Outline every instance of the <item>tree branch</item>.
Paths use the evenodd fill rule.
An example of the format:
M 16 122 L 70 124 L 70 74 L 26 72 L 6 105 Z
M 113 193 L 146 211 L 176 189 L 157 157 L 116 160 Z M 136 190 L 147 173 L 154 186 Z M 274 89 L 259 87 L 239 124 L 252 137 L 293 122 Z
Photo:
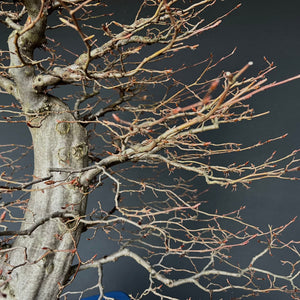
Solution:
M 21 236 L 26 235 L 30 236 L 37 228 L 45 223 L 51 219 L 58 218 L 65 218 L 65 213 L 61 212 L 54 212 L 56 213 L 52 213 L 51 216 L 45 217 L 41 219 L 37 222 L 28 228 L 24 230 L 16 231 L 2 231 L 0 232 L 0 236 Z
M 13 96 L 18 99 L 19 97 L 15 83 L 14 84 L 13 80 L 7 78 L 1 75 L 0 76 L 0 87 L 6 91 L 9 94 Z

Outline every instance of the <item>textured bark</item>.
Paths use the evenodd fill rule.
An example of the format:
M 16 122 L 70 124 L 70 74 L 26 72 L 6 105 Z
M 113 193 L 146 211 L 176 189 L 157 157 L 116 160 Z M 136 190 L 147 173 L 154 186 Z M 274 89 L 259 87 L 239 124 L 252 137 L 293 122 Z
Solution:
M 40 18 L 33 28 L 22 33 L 15 31 L 10 35 L 8 42 L 10 53 L 11 66 L 10 75 L 14 83 L 10 90 L 15 90 L 15 96 L 20 103 L 25 114 L 32 137 L 34 149 L 34 176 L 40 178 L 49 175 L 49 168 L 70 168 L 79 169 L 87 165 L 87 134 L 85 129 L 77 123 L 66 105 L 58 99 L 42 92 L 38 93 L 33 87 L 33 82 L 36 77 L 33 67 L 26 63 L 33 55 L 34 49 L 43 42 L 43 35 L 46 24 L 46 18 L 40 14 Z M 2 296 L 6 299 L 56 299 L 59 293 L 59 289 L 66 279 L 82 229 L 75 221 L 57 217 L 50 219 L 42 224 L 30 236 L 18 236 L 7 256 L 2 257 L 1 264 L 2 273 L 0 285 Z M 53 174 L 54 185 L 48 185 L 41 183 L 34 185 L 21 229 L 26 229 L 35 224 L 54 215 L 59 212 L 61 217 L 65 213 L 71 213 L 76 216 L 84 214 L 86 206 L 86 197 L 82 189 L 74 184 L 74 179 L 80 174 L 72 174 L 72 177 L 63 172 Z M 33 20 L 38 15 L 40 1 L 26 1 Z
M 60 218 L 53 218 L 40 226 L 29 236 L 19 236 L 13 246 L 18 250 L 13 250 L 4 264 L 4 270 L 10 274 L 6 278 L 8 282 L 5 293 L 8 293 L 7 299 L 55 299 L 59 291 L 59 285 L 63 283 L 73 259 L 75 249 L 80 237 L 81 227 L 77 225 L 75 221 L 68 222 Z M 73 167 L 77 169 L 86 166 L 87 154 L 86 131 L 78 123 L 67 123 L 58 121 L 75 121 L 64 105 L 54 98 L 49 98 L 47 103 L 49 111 L 42 112 L 31 122 L 31 126 L 38 126 L 30 129 L 32 135 L 34 148 L 34 175 L 39 178 L 47 176 L 49 168 Z M 43 183 L 36 184 L 32 193 L 25 216 L 25 220 L 22 225 L 22 229 L 28 228 L 42 219 L 50 216 L 57 212 L 70 212 L 74 215 L 81 215 L 85 213 L 86 199 L 82 190 L 71 183 L 59 185 L 60 182 L 69 182 L 73 180 L 76 174 L 66 180 L 66 173 L 55 173 L 53 179 L 58 187 L 48 186 Z

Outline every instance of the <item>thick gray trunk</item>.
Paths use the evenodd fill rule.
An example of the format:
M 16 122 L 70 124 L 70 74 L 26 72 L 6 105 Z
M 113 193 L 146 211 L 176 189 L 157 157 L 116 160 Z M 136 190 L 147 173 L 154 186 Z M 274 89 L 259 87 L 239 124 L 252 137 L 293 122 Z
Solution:
M 71 265 L 80 236 L 82 228 L 75 221 L 57 217 L 41 222 L 58 212 L 62 217 L 64 213 L 71 213 L 75 216 L 84 215 L 86 206 L 86 197 L 83 190 L 75 184 L 76 173 L 68 177 L 68 173 L 63 172 L 59 173 L 55 172 L 51 179 L 55 182 L 53 186 L 42 183 L 33 185 L 31 195 L 22 224 L 21 229 L 25 230 L 38 223 L 43 223 L 30 235 L 17 237 L 11 249 L 1 257 L 0 298 L 24 300 L 36 299 L 41 300 L 47 300 L 56 299 L 61 287 L 65 282 L 67 273 Z M 8 39 L 8 43 L 10 54 L 10 67 L 9 74 L 14 83 L 15 97 L 20 103 L 25 114 L 32 137 L 34 149 L 34 174 L 38 179 L 49 175 L 49 168 L 70 168 L 79 169 L 87 165 L 87 134 L 84 128 L 76 122 L 68 107 L 59 100 L 43 93 L 38 93 L 33 87 L 35 76 L 34 66 L 30 64 L 33 58 L 34 50 L 43 43 L 46 26 L 47 10 L 47 5 L 42 6 L 41 0 L 23 1 L 32 20 L 36 20 L 33 27 L 25 28 L 18 32 L 13 30 Z
M 53 218 L 38 227 L 30 236 L 18 236 L 13 246 L 13 251 L 9 252 L 8 258 L 2 261 L 3 274 L 8 283 L 2 291 L 7 295 L 7 299 L 56 299 L 60 288 L 63 284 L 70 266 L 81 234 L 81 227 L 77 225 L 75 221 L 71 221 L 61 218 Z M 58 100 L 52 97 L 48 97 L 37 113 L 33 113 L 32 118 L 28 117 L 34 148 L 34 175 L 39 178 L 49 175 L 49 168 L 72 168 L 79 169 L 87 165 L 87 134 L 84 128 L 76 122 L 66 106 Z M 22 225 L 22 229 L 26 229 L 56 212 L 64 212 L 82 216 L 85 212 L 86 198 L 82 189 L 74 184 L 75 173 L 69 178 L 67 173 L 53 173 L 54 186 L 42 183 L 34 185 L 25 215 L 25 220 Z

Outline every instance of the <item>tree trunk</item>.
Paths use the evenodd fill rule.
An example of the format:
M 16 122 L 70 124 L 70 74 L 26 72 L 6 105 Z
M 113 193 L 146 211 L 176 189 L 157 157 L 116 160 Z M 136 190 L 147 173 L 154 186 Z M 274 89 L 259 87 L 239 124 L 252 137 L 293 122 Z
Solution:
M 29 235 L 18 236 L 10 249 L 1 259 L 1 270 L 0 287 L 2 295 L 6 299 L 48 299 L 56 299 L 61 287 L 65 282 L 67 273 L 71 265 L 82 229 L 74 220 L 68 220 L 62 216 L 66 213 L 71 213 L 75 216 L 84 215 L 86 207 L 86 197 L 83 190 L 76 183 L 76 177 L 81 174 L 69 174 L 65 172 L 56 172 L 51 179 L 56 183 L 49 185 L 42 183 L 33 185 L 31 195 L 20 230 L 26 230 L 35 224 L 43 223 Z M 10 35 L 8 43 L 10 51 L 12 68 L 9 73 L 15 84 L 16 97 L 22 106 L 32 137 L 34 149 L 34 176 L 39 179 L 49 175 L 49 168 L 65 168 L 80 169 L 87 166 L 87 132 L 74 118 L 68 107 L 59 99 L 34 90 L 33 83 L 35 76 L 33 66 L 25 64 L 21 61 L 16 46 L 16 30 Z M 30 43 L 36 38 L 42 40 L 38 32 L 42 32 L 46 24 L 42 24 L 27 32 L 18 40 L 19 50 L 24 53 L 24 57 L 29 57 L 33 55 L 28 49 L 36 47 Z M 37 32 L 33 30 L 37 28 Z
M 13 249 L 3 264 L 4 274 L 8 271 L 6 278 L 8 282 L 5 289 L 6 299 L 56 299 L 60 287 L 64 282 L 67 273 L 71 265 L 75 250 L 80 238 L 81 228 L 74 220 L 69 222 L 62 218 L 51 218 L 39 227 L 29 236 L 19 236 L 13 245 Z M 34 146 L 34 174 L 38 179 L 49 175 L 49 168 L 70 168 L 79 169 L 87 165 L 87 135 L 85 129 L 75 121 L 65 105 L 54 98 L 49 97 L 43 110 L 35 114 L 29 124 Z M 86 205 L 86 198 L 82 190 L 76 186 L 74 179 L 76 175 L 66 178 L 69 173 L 55 173 L 51 180 L 55 181 L 54 186 L 41 183 L 34 185 L 25 215 L 25 219 L 21 229 L 26 229 L 57 212 L 68 213 L 75 215 L 84 215 Z

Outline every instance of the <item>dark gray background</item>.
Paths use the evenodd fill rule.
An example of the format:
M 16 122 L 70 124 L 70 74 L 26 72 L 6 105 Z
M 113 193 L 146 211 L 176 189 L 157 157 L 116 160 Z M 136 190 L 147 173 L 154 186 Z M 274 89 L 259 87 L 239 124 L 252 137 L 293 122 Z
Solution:
M 198 37 L 197 41 L 200 45 L 196 51 L 179 57 L 180 62 L 192 63 L 207 57 L 211 52 L 216 57 L 221 57 L 231 52 L 237 46 L 236 54 L 221 65 L 219 70 L 235 71 L 250 60 L 254 62 L 253 70 L 258 70 L 266 66 L 263 59 L 264 55 L 278 66 L 269 76 L 269 82 L 281 80 L 300 73 L 300 40 L 299 36 L 300 22 L 300 0 L 283 1 L 279 0 L 258 0 L 234 1 L 218 1 L 214 8 L 207 13 L 207 17 L 224 13 L 228 9 L 240 2 L 244 5 L 225 19 L 219 27 Z M 250 100 L 256 112 L 271 111 L 266 117 L 232 126 L 224 126 L 220 131 L 212 133 L 207 137 L 217 141 L 223 140 L 242 142 L 248 145 L 254 143 L 287 133 L 290 133 L 285 140 L 276 142 L 261 149 L 246 153 L 249 161 L 257 161 L 265 159 L 276 149 L 280 155 L 286 154 L 292 150 L 300 148 L 299 128 L 300 124 L 299 114 L 300 104 L 300 81 L 295 81 L 260 94 Z M 230 211 L 244 205 L 248 207 L 243 215 L 245 220 L 257 225 L 266 230 L 268 223 L 277 226 L 287 223 L 290 219 L 299 214 L 299 203 L 300 184 L 296 181 L 267 180 L 253 184 L 250 190 L 240 188 L 235 192 L 212 186 L 205 197 L 209 201 L 211 210 Z M 118 264 L 106 266 L 105 270 L 104 282 L 106 291 L 117 290 L 122 290 L 134 295 L 145 286 L 148 277 L 142 278 L 146 273 L 124 258 Z M 13 143 L 31 145 L 31 139 L 26 126 L 0 123 L 1 135 L 1 144 L 8 144 Z M 137 7 L 134 0 L 115 1 L 111 10 L 115 12 L 118 20 L 129 23 Z M 181 299 L 209 299 L 208 295 L 199 292 L 190 286 L 186 286 L 169 292 Z M 94 254 L 93 245 L 103 255 L 111 252 L 110 243 L 102 243 L 99 238 L 91 242 L 85 252 L 86 257 L 90 257 Z M 95 283 L 97 274 L 91 274 L 87 277 L 81 274 L 76 282 L 76 290 L 88 287 L 91 282 Z M 287 238 L 299 240 L 299 220 L 297 220 L 291 229 L 287 231 Z M 226 299 L 240 295 L 233 291 L 222 295 L 214 296 L 214 299 Z M 288 299 L 288 296 L 278 295 L 263 295 L 258 299 Z M 1 48 L 5 47 L 6 31 L 1 24 Z M 63 36 L 64 40 L 69 46 L 73 43 L 74 37 L 68 34 Z M 13 98 L 1 94 L 1 103 L 11 102 Z M 105 187 L 99 194 L 99 199 L 105 196 Z M 190 74 L 191 80 L 198 74 Z M 85 241 L 83 238 L 80 243 L 84 246 Z M 227 157 L 223 157 L 225 165 Z M 156 299 L 152 296 L 146 299 Z

